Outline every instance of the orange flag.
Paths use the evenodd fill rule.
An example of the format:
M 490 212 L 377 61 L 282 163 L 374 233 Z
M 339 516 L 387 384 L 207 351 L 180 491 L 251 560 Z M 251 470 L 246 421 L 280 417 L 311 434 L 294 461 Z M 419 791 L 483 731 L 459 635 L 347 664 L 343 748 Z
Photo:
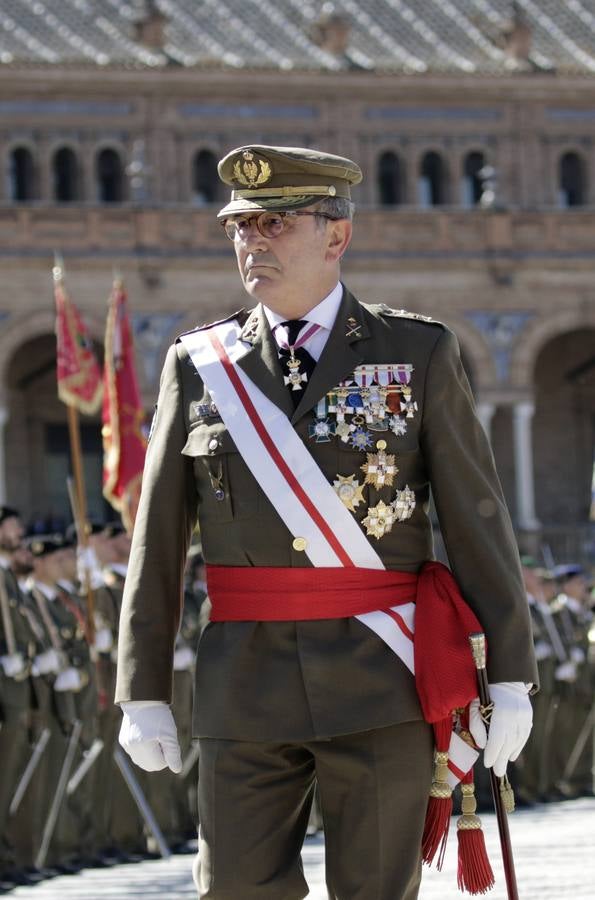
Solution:
M 121 515 L 124 526 L 131 533 L 137 509 L 147 442 L 143 432 L 144 416 L 135 368 L 132 335 L 126 305 L 126 294 L 121 281 L 115 280 L 110 298 L 105 340 L 104 391 L 102 417 L 102 432 L 104 452 L 103 475 L 103 495 Z
M 58 396 L 65 404 L 75 407 L 82 413 L 93 414 L 98 410 L 101 401 L 102 389 L 101 370 L 93 349 L 91 340 L 85 324 L 78 310 L 69 298 L 65 288 L 61 266 L 56 265 L 54 269 L 54 288 L 57 316 L 56 323 Z

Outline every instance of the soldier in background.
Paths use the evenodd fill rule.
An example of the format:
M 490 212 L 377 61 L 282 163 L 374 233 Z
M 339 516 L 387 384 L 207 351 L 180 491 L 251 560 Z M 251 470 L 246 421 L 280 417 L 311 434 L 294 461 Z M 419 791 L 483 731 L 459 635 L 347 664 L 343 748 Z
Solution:
M 90 654 L 85 635 L 84 612 L 70 601 L 66 602 L 66 593 L 59 588 L 58 583 L 63 574 L 63 566 L 60 552 L 63 548 L 62 537 L 54 535 L 39 535 L 30 540 L 29 545 L 33 558 L 34 569 L 29 582 L 29 589 L 51 641 L 51 645 L 60 658 L 60 670 L 52 682 L 52 714 L 49 720 L 51 735 L 45 756 L 46 775 L 40 805 L 41 820 L 45 822 L 51 806 L 74 723 L 83 712 L 86 702 L 86 693 L 81 694 L 90 682 Z M 83 850 L 82 839 L 88 838 L 88 834 L 78 834 L 79 823 L 75 810 L 71 804 L 63 802 L 57 821 L 48 858 L 53 864 L 69 871 L 77 871 L 80 867 L 77 860 Z
M 531 615 L 535 653 L 539 673 L 540 691 L 533 697 L 533 729 L 522 755 L 518 769 L 519 779 L 515 793 L 518 805 L 529 805 L 547 798 L 550 790 L 549 760 L 551 755 L 552 719 L 555 712 L 555 670 L 567 660 L 566 652 L 550 609 L 550 602 L 555 591 L 555 583 L 549 571 L 539 568 L 532 557 L 521 557 L 522 569 Z
M 30 675 L 36 651 L 35 638 L 27 618 L 23 613 L 23 602 L 17 579 L 12 568 L 12 556 L 22 543 L 23 529 L 18 510 L 3 505 L 0 509 L 0 738 L 0 759 L 2 763 L 2 773 L 0 779 L 0 890 L 5 891 L 17 885 L 31 883 L 30 879 L 19 869 L 14 843 L 9 834 L 9 809 L 12 798 L 29 756 L 29 742 L 33 699 Z
M 593 619 L 593 614 L 590 608 L 588 574 L 582 566 L 576 564 L 558 565 L 554 571 L 559 587 L 559 592 L 553 604 L 554 617 L 566 648 L 568 660 L 562 672 L 558 671 L 564 678 L 559 687 L 560 701 L 554 724 L 553 778 L 557 789 L 562 797 L 593 796 L 593 741 L 588 739 L 573 772 L 567 772 L 567 764 L 592 707 L 594 683 L 592 657 L 589 651 L 589 632 Z

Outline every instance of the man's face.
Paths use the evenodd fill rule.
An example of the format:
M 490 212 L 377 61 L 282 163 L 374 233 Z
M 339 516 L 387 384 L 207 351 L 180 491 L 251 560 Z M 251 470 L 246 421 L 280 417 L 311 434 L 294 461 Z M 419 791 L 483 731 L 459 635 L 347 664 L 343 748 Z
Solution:
M 310 215 L 286 216 L 280 233 L 275 237 L 266 237 L 256 228 L 257 213 L 240 216 L 246 225 L 233 241 L 242 284 L 248 293 L 274 311 L 289 318 L 294 318 L 304 314 L 326 296 L 337 283 L 339 272 L 339 261 L 351 235 L 351 224 L 346 220 L 331 221 Z M 314 212 L 313 207 L 298 212 Z
M 11 516 L 3 521 L 0 527 L 0 550 L 11 553 L 18 549 L 22 541 L 24 532 L 22 524 L 19 518 Z

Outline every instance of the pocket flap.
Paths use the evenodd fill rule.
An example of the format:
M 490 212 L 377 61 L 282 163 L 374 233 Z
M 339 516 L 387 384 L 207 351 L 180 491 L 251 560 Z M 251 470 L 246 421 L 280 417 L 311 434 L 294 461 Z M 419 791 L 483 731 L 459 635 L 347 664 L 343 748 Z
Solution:
M 185 446 L 182 450 L 182 454 L 191 457 L 215 457 L 224 453 L 235 453 L 237 449 L 224 424 L 220 422 L 208 426 L 198 425 L 189 432 Z

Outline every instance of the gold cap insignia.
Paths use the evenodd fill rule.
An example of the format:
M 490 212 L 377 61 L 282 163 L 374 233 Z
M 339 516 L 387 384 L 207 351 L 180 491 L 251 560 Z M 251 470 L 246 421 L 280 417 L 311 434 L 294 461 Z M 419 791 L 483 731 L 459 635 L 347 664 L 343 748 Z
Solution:
M 243 164 L 240 159 L 236 160 L 233 170 L 234 178 L 241 184 L 250 188 L 254 188 L 266 184 L 272 177 L 272 172 L 270 164 L 262 158 L 258 157 L 250 150 L 246 150 L 242 152 Z

